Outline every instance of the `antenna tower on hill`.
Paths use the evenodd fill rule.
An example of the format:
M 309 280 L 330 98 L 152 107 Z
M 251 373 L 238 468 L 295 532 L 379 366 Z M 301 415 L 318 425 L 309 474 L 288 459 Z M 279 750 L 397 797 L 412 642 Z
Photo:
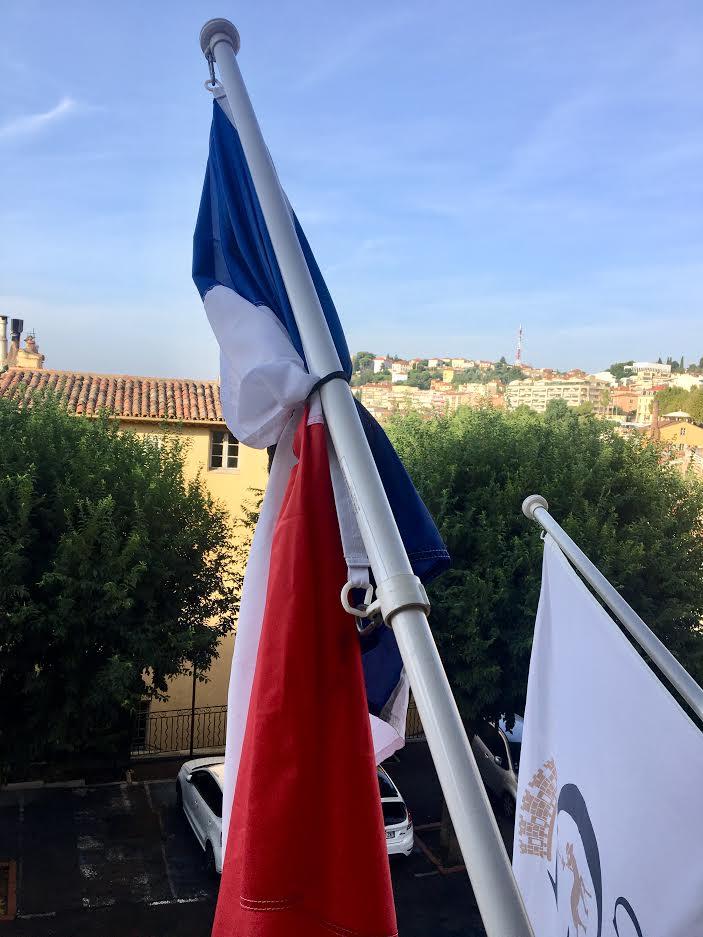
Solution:
M 522 325 L 520 325 L 518 331 L 517 345 L 514 365 L 519 367 L 522 363 L 522 348 L 523 330 Z

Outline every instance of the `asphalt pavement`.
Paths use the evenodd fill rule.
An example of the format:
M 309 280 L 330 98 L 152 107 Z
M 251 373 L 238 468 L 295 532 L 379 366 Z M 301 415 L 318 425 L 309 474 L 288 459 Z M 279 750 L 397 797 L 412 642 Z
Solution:
M 203 854 L 176 803 L 174 780 L 178 762 L 155 767 L 154 773 L 167 776 L 149 780 L 148 765 L 134 772 L 134 783 L 116 783 L 87 787 L 0 791 L 0 860 L 15 860 L 17 867 L 17 920 L 1 923 L 1 937 L 176 937 L 209 937 L 216 899 L 217 883 L 209 879 L 203 865 Z M 410 857 L 392 857 L 391 866 L 400 937 L 483 937 L 484 933 L 466 873 L 443 874 L 418 845 Z M 441 817 L 441 793 L 425 744 L 413 743 L 386 765 L 410 807 L 416 827 L 434 823 Z

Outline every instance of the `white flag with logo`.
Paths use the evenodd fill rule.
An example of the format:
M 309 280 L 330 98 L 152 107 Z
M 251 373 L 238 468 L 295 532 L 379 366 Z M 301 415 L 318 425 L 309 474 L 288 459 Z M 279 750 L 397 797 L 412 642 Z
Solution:
M 703 736 L 583 584 L 551 537 L 546 537 L 542 585 L 530 668 L 518 786 L 513 866 L 536 936 L 552 937 L 703 937 Z

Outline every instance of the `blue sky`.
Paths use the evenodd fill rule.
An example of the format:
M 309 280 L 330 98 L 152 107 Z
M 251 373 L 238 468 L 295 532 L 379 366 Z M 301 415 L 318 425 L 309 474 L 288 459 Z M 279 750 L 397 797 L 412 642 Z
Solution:
M 537 365 L 597 369 L 623 357 L 703 356 L 703 4 L 641 0 L 480 4 L 459 0 L 360 2 L 266 0 L 217 6 L 195 0 L 101 3 L 4 0 L 0 8 L 0 308 L 35 330 L 49 367 L 209 378 L 217 373 L 217 352 L 190 275 L 191 238 L 204 171 L 211 104 L 202 84 L 208 73 L 198 45 L 199 26 L 212 15 L 230 16 L 243 34 L 240 64 L 275 162 L 333 293 L 352 348 L 412 355 L 460 354 L 490 358 L 513 355 L 518 324 L 525 326 L 525 359 Z

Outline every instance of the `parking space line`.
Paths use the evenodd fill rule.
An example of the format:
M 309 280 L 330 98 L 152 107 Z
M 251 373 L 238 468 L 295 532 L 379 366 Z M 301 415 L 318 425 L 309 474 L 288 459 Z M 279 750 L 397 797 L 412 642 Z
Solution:
M 195 896 L 197 897 L 177 898 L 161 900 L 151 901 L 147 903 L 150 907 L 163 906 L 198 903 L 205 902 L 210 899 L 206 896 Z
M 166 853 L 165 842 L 165 833 L 162 814 L 160 810 L 156 811 L 158 819 L 160 834 L 160 849 L 163 861 L 167 882 L 173 901 L 177 902 L 181 900 L 176 898 L 176 893 Z M 143 781 L 147 802 L 151 810 L 155 810 L 148 781 Z M 188 901 L 191 899 L 182 899 Z M 166 901 L 163 903 L 170 903 Z

